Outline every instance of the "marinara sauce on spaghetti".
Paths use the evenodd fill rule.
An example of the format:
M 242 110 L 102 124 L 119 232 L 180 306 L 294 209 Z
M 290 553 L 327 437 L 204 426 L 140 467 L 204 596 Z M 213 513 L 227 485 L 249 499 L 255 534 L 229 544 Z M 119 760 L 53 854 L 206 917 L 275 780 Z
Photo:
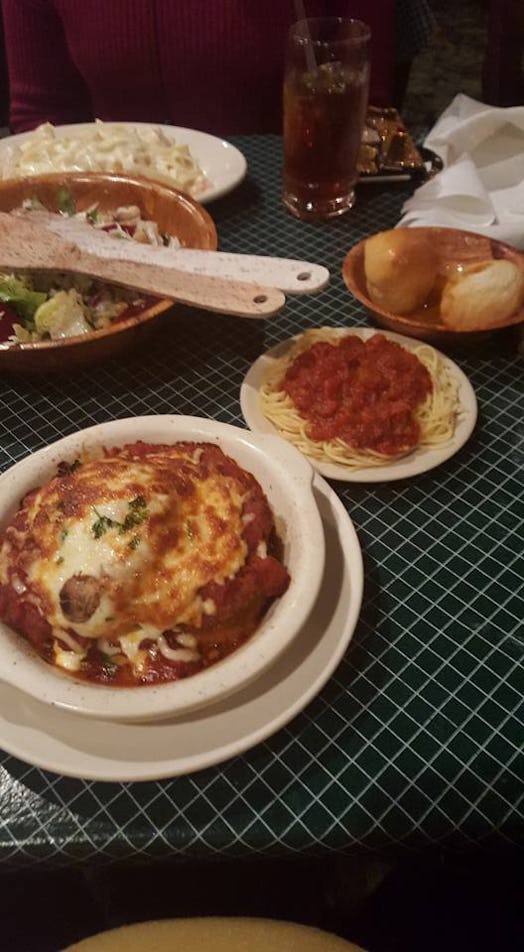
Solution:
M 288 395 L 299 414 L 308 422 L 308 436 L 315 441 L 340 439 L 353 448 L 392 457 L 408 452 L 417 446 L 420 440 L 420 425 L 414 413 L 433 389 L 430 373 L 417 357 L 381 334 L 376 334 L 365 341 L 355 336 L 344 337 L 335 343 L 318 341 L 297 356 L 284 375 L 280 388 Z

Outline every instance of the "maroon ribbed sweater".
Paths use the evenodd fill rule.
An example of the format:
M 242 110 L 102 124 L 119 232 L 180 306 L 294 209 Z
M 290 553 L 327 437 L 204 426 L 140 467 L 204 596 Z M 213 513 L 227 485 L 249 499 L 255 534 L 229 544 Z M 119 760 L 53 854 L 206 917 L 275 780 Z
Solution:
M 286 34 L 294 16 L 292 0 L 2 0 L 10 85 L 10 122 L 13 133 L 29 129 L 47 120 L 57 124 L 95 119 L 167 122 L 220 134 L 280 131 L 282 71 Z M 381 104 L 389 103 L 394 0 L 306 0 L 308 15 L 343 12 L 366 20 L 373 27 L 371 101 Z

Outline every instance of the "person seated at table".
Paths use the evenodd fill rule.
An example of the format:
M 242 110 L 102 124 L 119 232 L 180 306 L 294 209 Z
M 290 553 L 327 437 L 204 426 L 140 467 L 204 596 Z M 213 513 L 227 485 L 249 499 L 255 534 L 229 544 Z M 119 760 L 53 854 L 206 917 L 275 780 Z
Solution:
M 437 20 L 427 0 L 396 0 L 395 4 L 394 27 L 394 43 L 393 88 L 391 102 L 397 109 L 401 110 L 408 86 L 412 65 L 418 53 L 426 47 L 431 37 L 437 30 Z
M 488 104 L 505 107 L 524 105 L 524 0 L 484 0 L 483 4 L 487 12 L 487 33 L 482 68 L 482 100 Z
M 95 120 L 128 120 L 170 123 L 222 134 L 280 131 L 282 74 L 286 39 L 290 24 L 297 19 L 296 5 L 290 0 L 92 0 L 2 0 L 10 86 L 10 128 L 15 133 L 31 129 L 45 121 L 60 124 Z M 372 31 L 372 60 L 370 102 L 376 105 L 392 105 L 395 0 L 305 0 L 307 15 L 348 15 L 368 21 Z

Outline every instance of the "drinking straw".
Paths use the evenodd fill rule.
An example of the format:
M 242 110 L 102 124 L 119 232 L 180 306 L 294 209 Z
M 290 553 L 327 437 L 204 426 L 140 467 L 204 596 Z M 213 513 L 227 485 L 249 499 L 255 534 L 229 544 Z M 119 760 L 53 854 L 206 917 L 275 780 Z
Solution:
M 305 51 L 306 65 L 309 72 L 315 72 L 317 67 L 314 50 L 313 49 L 309 26 L 306 15 L 303 0 L 294 0 L 295 12 L 298 21 L 304 21 L 304 32 L 306 41 L 305 46 Z

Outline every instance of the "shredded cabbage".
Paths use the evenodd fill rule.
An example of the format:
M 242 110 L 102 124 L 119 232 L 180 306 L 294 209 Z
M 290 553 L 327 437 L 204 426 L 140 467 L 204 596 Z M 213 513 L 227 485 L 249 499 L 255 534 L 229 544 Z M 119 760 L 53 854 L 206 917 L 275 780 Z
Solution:
M 11 306 L 22 320 L 24 325 L 31 326 L 36 309 L 46 300 L 46 292 L 33 291 L 29 278 L 18 278 L 11 275 L 0 274 L 0 301 Z
M 35 330 L 40 337 L 48 336 L 52 339 L 81 335 L 90 332 L 92 328 L 86 319 L 86 310 L 83 304 L 82 298 L 78 291 L 74 289 L 59 291 L 39 306 L 34 316 Z

